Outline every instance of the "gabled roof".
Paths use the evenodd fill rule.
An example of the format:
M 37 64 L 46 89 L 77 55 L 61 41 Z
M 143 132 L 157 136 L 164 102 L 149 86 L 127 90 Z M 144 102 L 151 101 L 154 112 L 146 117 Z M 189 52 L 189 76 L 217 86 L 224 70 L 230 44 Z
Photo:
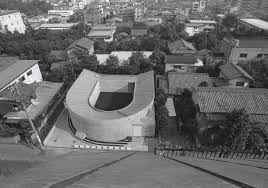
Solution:
M 231 80 L 237 78 L 243 77 L 247 78 L 251 80 L 254 80 L 246 71 L 239 66 L 233 63 L 228 63 L 223 65 L 222 65 L 219 67 L 222 73 L 226 78 L 226 79 Z
M 172 54 L 175 50 L 176 52 L 177 53 L 195 53 L 196 51 L 195 47 L 192 45 L 193 44 L 182 39 L 169 43 L 168 44 L 169 49 Z
M 199 84 L 206 83 L 208 88 L 209 86 L 210 88 L 211 84 L 210 79 L 208 74 L 206 73 L 185 73 L 173 72 L 169 72 L 168 75 L 168 80 L 169 94 L 180 94 L 185 89 L 192 89 L 201 85 Z
M 199 106 L 200 112 L 213 114 L 217 113 L 219 114 L 232 112 L 234 110 L 244 109 L 250 116 L 251 120 L 257 122 L 268 122 L 268 89 L 238 88 L 217 88 L 214 87 L 210 88 L 195 88 L 194 92 L 197 98 L 197 102 Z
M 72 48 L 76 48 L 81 49 L 81 48 L 85 50 L 90 50 L 94 44 L 94 41 L 91 40 L 87 38 L 82 38 L 80 39 L 79 39 L 72 43 L 67 49 L 67 50 Z
M 5 69 L 2 70 L 0 69 L 0 90 L 15 79 L 23 73 L 25 72 L 33 66 L 39 62 L 39 60 L 15 60 L 10 62 L 10 66 L 5 63 L 7 62 L 3 61 L 0 61 L 0 68 L 2 63 L 5 64 Z M 2 58 L 1 56 L 0 59 Z
M 193 65 L 197 63 L 198 63 L 197 58 L 194 56 L 190 56 L 174 55 L 167 55 L 166 58 L 166 64 L 186 64 Z

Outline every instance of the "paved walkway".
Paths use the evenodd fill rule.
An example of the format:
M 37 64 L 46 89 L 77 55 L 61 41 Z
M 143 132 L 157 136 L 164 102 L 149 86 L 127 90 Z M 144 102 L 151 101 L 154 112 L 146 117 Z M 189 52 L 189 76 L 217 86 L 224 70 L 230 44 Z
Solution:
M 262 188 L 263 188 L 267 187 L 268 183 L 268 170 L 259 168 L 260 162 L 252 161 L 247 163 L 247 161 L 242 162 L 241 160 L 236 160 L 238 161 L 233 160 L 225 161 L 205 159 L 198 158 L 192 157 L 180 157 L 172 156 L 174 157 L 170 157 L 182 162 L 185 163 L 196 166 L 220 175 L 229 178 L 233 179 L 237 181 L 242 182 L 253 187 Z M 267 165 L 266 162 L 262 162 L 264 167 Z M 243 164 L 238 164 L 238 163 L 242 163 Z M 256 165 L 257 166 L 252 166 L 252 165 Z
M 68 188 L 88 188 L 86 187 L 95 188 L 156 188 L 176 188 L 180 187 L 187 188 L 231 188 L 237 187 L 226 182 L 207 174 L 192 168 L 159 156 L 155 156 L 151 153 L 139 152 L 119 162 L 105 168 L 99 170 L 95 172 L 68 186 Z
M 50 162 L 43 163 L 27 170 L 23 174 L 19 174 L 8 179 L 0 183 L 0 188 L 35 188 L 48 187 L 60 181 L 71 178 L 84 172 L 90 170 L 94 169 L 111 162 L 119 159 L 125 156 L 130 154 L 130 152 L 92 152 L 80 150 L 76 150 L 63 156 L 49 161 Z
M 75 138 L 72 133 L 69 127 L 68 122 L 68 111 L 65 109 L 56 122 L 53 129 L 49 134 L 48 138 L 46 140 L 45 144 L 46 146 L 59 147 L 73 147 L 74 144 L 81 145 L 79 144 L 85 145 L 85 143 Z M 89 145 L 88 143 L 87 145 Z

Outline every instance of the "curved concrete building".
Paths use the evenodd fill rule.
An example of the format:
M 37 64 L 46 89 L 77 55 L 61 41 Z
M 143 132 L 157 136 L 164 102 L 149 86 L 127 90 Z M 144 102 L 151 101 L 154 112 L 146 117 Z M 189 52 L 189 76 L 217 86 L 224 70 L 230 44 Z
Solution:
M 84 69 L 83 71 L 69 90 L 66 97 L 66 105 L 69 111 L 71 120 L 73 125 L 79 134 L 96 141 L 105 142 L 117 142 L 126 138 L 127 137 L 135 137 L 154 136 L 155 131 L 154 96 L 154 76 L 153 71 L 148 72 L 137 75 L 103 75 Z

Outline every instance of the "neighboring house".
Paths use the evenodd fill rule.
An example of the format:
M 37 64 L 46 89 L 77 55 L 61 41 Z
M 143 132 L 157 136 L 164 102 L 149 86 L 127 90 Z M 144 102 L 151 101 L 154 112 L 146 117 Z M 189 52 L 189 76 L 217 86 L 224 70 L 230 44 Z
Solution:
M 191 56 L 173 55 L 167 55 L 165 61 L 165 69 L 166 73 L 168 71 L 187 72 L 195 72 L 198 67 L 202 67 L 203 66 L 203 62 L 199 59 L 198 60 L 195 56 Z
M 197 50 L 195 48 L 192 44 L 192 43 L 186 41 L 182 39 L 179 39 L 179 40 L 172 42 L 168 43 L 168 45 L 170 53 L 175 55 L 176 54 L 184 55 L 191 54 L 196 54 Z
M 3 32 L 9 31 L 13 33 L 15 32 L 13 31 L 17 31 L 20 33 L 25 33 L 26 27 L 24 23 L 21 15 L 19 11 L 17 10 L 0 10 L 0 32 L 5 33 Z
M 234 39 L 230 39 L 224 38 L 221 43 L 220 51 L 221 50 L 230 62 L 233 62 L 244 61 L 256 58 L 259 59 L 268 58 L 268 39 L 256 39 L 252 38 Z
M 105 42 L 109 42 L 113 41 L 114 38 L 114 34 L 116 30 L 116 27 L 112 26 L 95 26 L 97 27 L 93 27 L 89 33 L 88 32 L 87 38 L 95 40 L 104 40 Z
M 119 64 L 123 64 L 124 62 L 128 61 L 131 56 L 133 52 L 138 52 L 136 51 L 113 51 L 109 54 L 94 54 L 96 55 L 99 62 L 99 64 L 105 64 L 107 59 L 110 55 L 117 56 L 119 61 Z M 144 57 L 144 58 L 148 58 L 152 55 L 153 51 L 139 51 L 143 53 Z
M 243 88 L 219 88 L 214 87 L 210 88 L 196 88 L 193 92 L 193 100 L 197 110 L 197 120 L 200 122 L 205 119 L 209 121 L 210 120 L 222 120 L 226 118 L 226 114 L 232 112 L 233 110 L 237 110 L 244 109 L 249 116 L 250 120 L 254 123 L 268 123 L 268 89 Z
M 39 60 L 18 60 L 12 57 L 0 57 L 0 91 L 4 90 L 6 88 L 16 82 L 22 82 L 28 84 L 30 84 L 34 82 L 40 82 L 43 80 L 41 72 L 38 64 Z
M 213 31 L 216 28 L 217 22 L 213 20 L 189 20 L 190 23 L 186 23 L 185 26 L 185 32 L 188 33 L 189 36 L 193 36 L 194 35 L 204 31 L 209 32 Z
M 48 10 L 48 15 L 52 15 L 61 16 L 63 18 L 68 18 L 75 13 L 74 12 L 73 10 Z
M 247 28 L 248 29 L 253 29 L 258 31 L 262 31 L 263 30 L 268 31 L 268 22 L 263 20 L 257 19 L 238 19 L 238 24 L 242 26 Z
M 138 23 L 139 22 L 133 24 L 133 28 L 131 28 L 131 36 L 134 40 L 136 37 L 147 35 L 147 27 L 145 23 L 140 22 Z
M 51 70 L 52 70 L 56 69 L 61 68 L 65 65 L 66 65 L 68 59 L 67 54 L 65 50 L 52 50 L 49 55 L 49 58 L 52 63 L 50 69 Z
M 160 88 L 164 90 L 168 95 L 180 95 L 184 90 L 185 89 L 192 90 L 197 87 L 211 87 L 210 76 L 206 73 L 185 73 L 173 72 L 169 72 L 168 71 L 167 76 L 157 75 L 156 78 L 156 88 Z
M 90 55 L 92 55 L 94 52 L 94 41 L 91 40 L 87 38 L 83 38 L 79 39 L 73 42 L 66 50 L 68 57 L 70 57 L 74 55 L 74 51 L 86 52 L 87 53 Z
M 35 82 L 31 84 L 27 84 L 21 83 L 17 84 L 17 87 L 21 94 L 19 96 L 15 89 L 14 84 L 8 87 L 0 92 L 0 107 L 5 107 L 5 111 L 2 110 L 0 111 L 5 119 L 4 123 L 15 127 L 19 127 L 23 128 L 30 127 L 28 119 L 25 112 L 23 110 L 20 103 L 22 101 L 26 107 L 29 116 L 33 121 L 36 127 L 40 130 L 47 120 L 46 115 L 51 109 L 54 101 L 55 103 L 62 87 L 63 83 L 59 83 L 43 81 L 44 82 Z
M 56 23 L 54 24 L 41 24 L 41 25 L 36 27 L 35 30 L 41 29 L 45 29 L 57 31 L 67 30 L 72 28 L 74 26 L 78 24 L 76 23 Z
M 219 67 L 221 71 L 220 72 L 219 78 L 221 78 L 228 81 L 229 83 L 229 87 L 249 87 L 249 83 L 254 80 L 246 71 L 239 66 L 233 63 L 229 63 L 222 65 Z

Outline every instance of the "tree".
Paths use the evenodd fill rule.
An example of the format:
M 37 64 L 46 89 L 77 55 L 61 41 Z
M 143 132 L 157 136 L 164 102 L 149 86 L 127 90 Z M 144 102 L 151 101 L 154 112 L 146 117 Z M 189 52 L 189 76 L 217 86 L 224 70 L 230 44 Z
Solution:
M 243 149 L 245 148 L 247 140 L 249 135 L 249 131 L 250 123 L 249 116 L 246 112 L 246 111 L 242 109 L 240 110 L 234 110 L 226 115 L 226 122 L 225 120 L 226 128 L 226 137 L 225 146 L 226 146 L 233 150 L 234 149 L 239 149 L 237 150 Z
M 252 149 L 257 150 L 261 148 L 263 146 L 264 142 L 264 138 L 259 134 L 252 132 L 251 132 L 249 136 L 246 144 L 246 148 L 248 149 Z
M 108 67 L 109 66 L 118 67 L 119 65 L 119 60 L 117 56 L 111 55 L 106 59 L 106 63 Z
M 155 67 L 154 70 L 155 70 L 155 74 L 158 75 L 163 75 L 165 72 L 165 57 L 166 57 L 165 53 L 157 49 L 155 50 L 154 50 L 152 54 L 149 58 L 153 63 Z
M 93 55 L 89 55 L 88 53 L 84 53 L 79 59 L 80 59 L 79 65 L 81 66 L 81 69 L 87 69 L 93 71 L 95 71 L 95 73 L 98 69 L 99 62 L 96 55 L 95 54 Z
M 167 109 L 164 105 L 162 105 L 156 108 L 156 123 L 158 127 L 159 131 L 160 130 L 164 128 L 167 127 L 169 119 L 169 113 Z
M 223 18 L 222 23 L 224 25 L 228 28 L 231 29 L 229 28 L 233 28 L 237 26 L 237 22 L 238 22 L 236 15 L 232 14 L 228 14 L 224 17 L 226 18 Z
M 167 95 L 164 90 L 160 88 L 161 89 L 158 89 L 156 90 L 155 103 L 156 106 L 161 106 L 166 104 L 167 99 Z

